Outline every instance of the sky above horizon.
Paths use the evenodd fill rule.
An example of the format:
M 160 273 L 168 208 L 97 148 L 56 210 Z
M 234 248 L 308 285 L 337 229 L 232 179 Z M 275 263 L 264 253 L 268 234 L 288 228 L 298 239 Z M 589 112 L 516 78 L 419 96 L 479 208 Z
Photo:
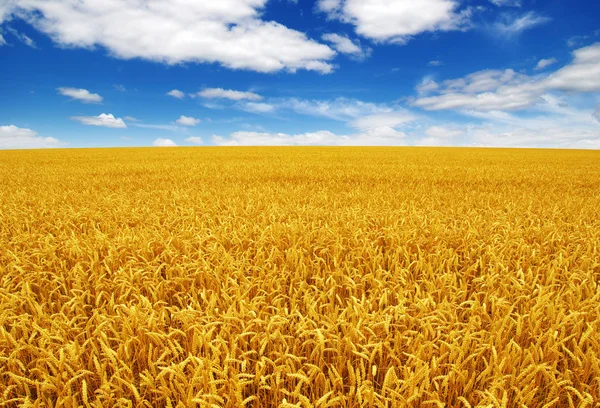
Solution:
M 585 148 L 600 149 L 600 0 L 216 0 L 0 0 L 0 148 L 232 145 L 392 145 Z

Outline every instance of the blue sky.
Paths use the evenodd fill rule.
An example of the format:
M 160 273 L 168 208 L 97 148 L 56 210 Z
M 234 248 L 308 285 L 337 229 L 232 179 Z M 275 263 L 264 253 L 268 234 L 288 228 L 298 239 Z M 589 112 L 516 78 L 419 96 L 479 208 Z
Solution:
M 206 1 L 186 0 L 0 0 L 0 148 L 202 145 L 426 145 L 600 148 L 600 2 L 596 0 L 233 0 Z

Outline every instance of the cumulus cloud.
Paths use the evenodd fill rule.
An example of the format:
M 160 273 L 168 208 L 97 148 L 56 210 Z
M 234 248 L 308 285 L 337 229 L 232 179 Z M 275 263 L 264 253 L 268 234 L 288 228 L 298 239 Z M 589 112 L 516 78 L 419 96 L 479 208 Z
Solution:
M 353 41 L 346 36 L 335 33 L 327 33 L 322 36 L 323 40 L 331 43 L 334 49 L 339 52 L 360 60 L 367 58 L 371 52 L 371 48 L 363 49 L 359 43 Z
M 0 4 L 0 23 L 9 18 L 9 14 L 15 9 L 17 0 L 3 0 Z
M 185 95 L 185 93 L 179 90 L 175 89 L 174 89 L 170 91 L 166 94 L 166 95 L 179 99 L 184 99 Z
M 100 46 L 108 50 L 112 56 L 124 59 L 140 58 L 170 64 L 189 62 L 206 63 L 217 63 L 232 69 L 242 69 L 262 72 L 291 71 L 302 69 L 326 73 L 332 72 L 333 66 L 328 62 L 337 54 L 330 47 L 308 38 L 305 34 L 273 21 L 266 21 L 261 18 L 261 12 L 268 0 L 223 0 L 215 1 L 155 0 L 150 2 L 90 0 L 73 1 L 55 0 L 28 0 L 4 3 L 2 13 L 4 19 L 9 13 L 17 14 L 40 31 L 50 36 L 56 44 L 66 47 L 90 48 Z
M 201 120 L 196 118 L 184 116 L 185 115 L 181 115 L 179 119 L 176 120 L 176 123 L 180 125 L 187 126 L 195 126 L 201 122 Z
M 191 143 L 197 145 L 202 145 L 204 142 L 202 138 L 194 136 L 195 137 L 189 137 L 185 139 L 186 142 Z
M 20 128 L 14 125 L 9 125 L 7 126 L 0 126 L 0 149 L 22 149 L 45 148 L 61 147 L 65 144 L 52 137 L 40 137 L 37 132 L 27 128 Z
M 80 89 L 68 87 L 61 87 L 57 89 L 58 93 L 64 96 L 70 97 L 75 100 L 78 100 L 84 103 L 98 103 L 102 102 L 103 98 L 99 94 L 93 93 L 85 89 Z
M 192 96 L 205 98 L 208 99 L 227 99 L 235 101 L 246 100 L 251 100 L 255 101 L 264 99 L 261 96 L 253 92 L 231 90 L 227 90 L 222 88 L 207 88 L 192 95 Z
M 310 145 L 333 146 L 396 145 L 404 145 L 406 135 L 394 129 L 382 127 L 384 128 L 369 129 L 368 131 L 349 135 L 338 135 L 326 130 L 299 134 L 273 133 L 247 132 L 234 132 L 227 138 L 215 135 L 212 138 L 214 144 L 224 146 L 295 146 Z
M 568 91 L 591 92 L 600 92 L 600 41 L 590 46 L 573 51 L 574 59 L 572 63 L 560 69 L 548 77 L 545 83 L 547 87 Z
M 410 37 L 424 32 L 443 31 L 465 29 L 468 25 L 471 13 L 469 9 L 458 10 L 460 2 L 453 0 L 429 0 L 407 1 L 371 0 L 318 0 L 316 9 L 327 14 L 329 18 L 338 20 L 354 25 L 356 33 L 372 40 L 386 42 L 405 43 Z
M 86 125 L 106 127 L 113 128 L 128 128 L 122 118 L 116 118 L 111 114 L 105 114 L 103 113 L 97 116 L 79 116 L 71 117 L 71 119 L 79 122 Z
M 153 141 L 152 146 L 159 147 L 174 147 L 178 145 L 173 141 L 174 140 L 162 138 L 158 138 Z
M 551 21 L 551 19 L 547 17 L 539 15 L 531 11 L 520 15 L 505 14 L 500 21 L 496 22 L 493 26 L 493 30 L 498 34 L 505 36 L 517 36 L 523 32 Z
M 550 58 L 548 59 L 540 59 L 537 64 L 535 68 L 535 70 L 542 70 L 558 62 L 556 58 Z

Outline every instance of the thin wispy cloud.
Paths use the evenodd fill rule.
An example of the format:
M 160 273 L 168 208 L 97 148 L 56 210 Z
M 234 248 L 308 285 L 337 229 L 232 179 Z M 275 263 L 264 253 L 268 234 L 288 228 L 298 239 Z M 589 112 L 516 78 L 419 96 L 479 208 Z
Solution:
M 14 38 L 31 48 L 37 48 L 35 41 L 25 34 L 16 30 L 12 27 L 8 27 L 7 30 Z
M 363 48 L 358 41 L 354 41 L 347 37 L 347 36 L 335 33 L 323 34 L 322 39 L 325 41 L 331 43 L 332 47 L 337 51 L 343 54 L 349 55 L 351 57 L 355 59 L 362 60 L 366 58 L 371 54 L 372 50 L 369 48 Z
M 192 95 L 192 96 L 204 98 L 209 99 L 227 99 L 235 101 L 247 100 L 256 101 L 263 99 L 263 97 L 253 92 L 247 91 L 240 91 L 228 89 L 218 88 L 206 88 Z
M 145 129 L 160 130 L 165 131 L 178 132 L 183 130 L 183 128 L 179 126 L 170 124 L 153 124 L 137 123 L 133 123 L 132 126 Z
M 513 37 L 521 35 L 524 31 L 532 29 L 538 26 L 546 24 L 550 22 L 552 18 L 540 15 L 532 11 L 521 14 L 506 14 L 502 16 L 502 18 L 491 26 L 492 29 L 496 34 L 507 37 Z

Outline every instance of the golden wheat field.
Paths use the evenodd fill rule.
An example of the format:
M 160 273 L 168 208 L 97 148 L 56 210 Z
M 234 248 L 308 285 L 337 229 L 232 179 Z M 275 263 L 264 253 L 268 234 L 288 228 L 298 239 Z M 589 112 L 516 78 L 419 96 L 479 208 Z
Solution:
M 0 406 L 16 407 L 600 407 L 600 152 L 582 151 L 413 148 L 209 148 L 0 151 Z

